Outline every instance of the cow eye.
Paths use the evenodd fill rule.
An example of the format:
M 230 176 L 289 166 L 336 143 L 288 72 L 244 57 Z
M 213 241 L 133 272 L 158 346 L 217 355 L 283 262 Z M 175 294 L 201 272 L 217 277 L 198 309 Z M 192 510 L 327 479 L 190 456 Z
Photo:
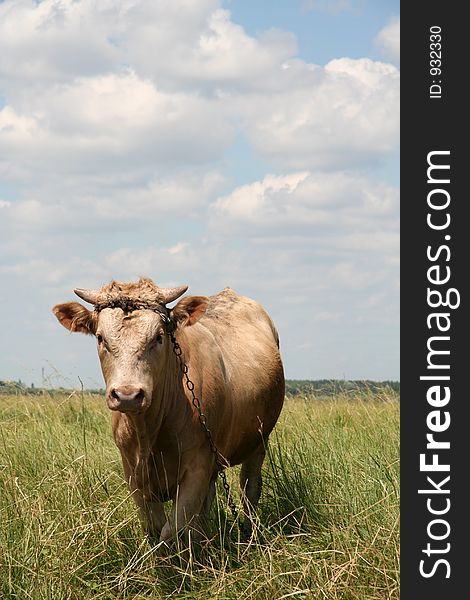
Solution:
M 157 334 L 156 341 L 158 344 L 162 344 L 163 342 L 163 337 L 160 333 L 158 336 Z
M 99 346 L 103 347 L 107 352 L 109 349 L 106 342 L 101 334 L 97 334 L 96 336 L 97 340 Z
M 100 351 L 104 351 L 108 352 L 110 351 L 107 343 L 101 334 L 96 334 L 96 337 L 99 348 Z

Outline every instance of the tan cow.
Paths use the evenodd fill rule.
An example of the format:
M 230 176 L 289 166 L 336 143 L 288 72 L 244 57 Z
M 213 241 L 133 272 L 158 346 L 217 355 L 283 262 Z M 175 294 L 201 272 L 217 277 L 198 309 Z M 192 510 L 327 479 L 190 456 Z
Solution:
M 106 384 L 106 401 L 111 410 L 114 439 L 121 453 L 124 471 L 146 531 L 161 541 L 168 540 L 179 532 L 200 532 L 201 521 L 208 515 L 215 492 L 215 483 L 219 469 L 182 374 L 171 338 L 173 330 L 198 398 L 217 449 L 229 465 L 242 464 L 240 479 L 245 511 L 244 531 L 249 534 L 251 527 L 249 512 L 257 506 L 261 491 L 261 470 L 268 438 L 280 414 L 284 397 L 284 376 L 277 332 L 269 316 L 259 304 L 227 288 L 212 297 L 193 296 L 182 298 L 172 310 L 165 306 L 180 297 L 188 288 L 158 288 L 151 279 L 142 278 L 136 283 L 113 282 L 97 291 L 75 289 L 78 296 L 95 307 L 92 312 L 76 301 L 57 305 L 52 309 L 60 323 L 69 330 L 95 335 L 103 374 Z M 170 516 L 166 518 L 163 502 L 173 500 Z

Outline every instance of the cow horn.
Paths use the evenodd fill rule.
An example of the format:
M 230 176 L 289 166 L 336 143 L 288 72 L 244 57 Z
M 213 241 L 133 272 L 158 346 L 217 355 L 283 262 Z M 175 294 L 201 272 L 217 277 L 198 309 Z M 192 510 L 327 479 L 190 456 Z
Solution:
M 100 290 L 88 290 L 77 288 L 73 292 L 82 299 L 87 302 L 94 305 L 99 304 L 102 297 L 102 294 Z
M 159 288 L 159 295 L 163 300 L 164 304 L 174 301 L 186 292 L 189 286 L 185 285 L 187 286 L 183 286 L 171 288 Z

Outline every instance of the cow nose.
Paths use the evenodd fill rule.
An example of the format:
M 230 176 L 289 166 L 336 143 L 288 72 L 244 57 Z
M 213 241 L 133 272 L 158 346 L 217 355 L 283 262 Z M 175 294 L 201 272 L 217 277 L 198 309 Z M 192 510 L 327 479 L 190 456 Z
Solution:
M 128 386 L 120 386 L 122 387 L 112 389 L 108 398 L 108 407 L 113 410 L 118 410 L 122 412 L 139 410 L 143 407 L 145 396 L 144 390 L 140 388 Z
M 137 401 L 143 399 L 144 391 L 140 388 L 134 388 L 126 386 L 119 388 L 114 388 L 111 394 L 113 398 L 115 398 L 121 402 L 130 402 Z

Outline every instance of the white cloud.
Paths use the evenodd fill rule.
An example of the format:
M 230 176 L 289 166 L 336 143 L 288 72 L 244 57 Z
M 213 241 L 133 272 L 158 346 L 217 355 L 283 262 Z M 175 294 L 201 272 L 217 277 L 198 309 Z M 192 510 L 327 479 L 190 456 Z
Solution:
M 253 220 L 257 221 L 261 215 L 266 215 L 271 216 L 272 210 L 267 206 L 269 197 L 281 193 L 291 194 L 297 187 L 300 182 L 308 176 L 308 173 L 295 173 L 290 175 L 282 176 L 267 175 L 263 180 L 242 186 L 236 189 L 228 196 L 219 198 L 213 207 L 217 214 L 224 214 L 230 217 L 241 220 Z
M 53 86 L 21 102 L 22 110 L 7 106 L 0 111 L 0 154 L 4 157 L 2 163 L 20 165 L 28 174 L 54 164 L 53 172 L 71 173 L 80 172 L 86 174 L 112 170 L 118 173 L 123 170 L 145 169 L 153 171 L 177 164 L 199 164 L 219 158 L 232 139 L 232 128 L 213 101 L 201 98 L 194 94 L 178 93 L 167 94 L 158 91 L 151 82 L 140 79 L 133 72 L 129 72 L 75 80 L 69 84 Z
M 134 280 L 149 273 L 160 271 L 159 281 L 160 285 L 168 285 L 168 279 L 185 270 L 191 270 L 199 264 L 200 259 L 193 251 L 189 243 L 180 241 L 173 245 L 168 247 L 149 246 L 135 250 L 128 248 L 120 248 L 103 257 L 103 264 L 108 273 L 119 273 L 123 280 Z
M 345 260 L 337 263 L 328 271 L 326 281 L 329 286 L 334 287 L 338 290 L 343 289 L 361 291 L 368 288 L 375 283 L 382 283 L 382 274 L 374 270 L 365 270 L 362 266 L 360 267 L 349 260 Z
M 0 82 L 6 82 L 10 89 L 21 88 L 25 86 L 43 87 L 69 77 L 71 72 L 75 75 L 94 75 L 111 69 L 116 62 L 117 57 L 115 48 L 108 38 L 108 33 L 114 30 L 112 2 L 85 0 L 78 2 L 70 0 L 45 0 L 36 3 L 30 0 L 6 0 L 0 4 L 0 54 L 2 58 L 0 65 Z
M 385 58 L 398 64 L 400 61 L 400 19 L 397 17 L 393 17 L 387 25 L 379 31 L 375 39 L 375 43 L 381 51 Z
M 229 11 L 219 9 L 207 12 L 205 21 L 200 20 L 187 35 L 181 30 L 180 15 L 176 15 L 164 32 L 158 27 L 143 27 L 141 22 L 126 24 L 126 36 L 123 47 L 138 71 L 151 78 L 159 84 L 172 89 L 183 82 L 185 86 L 196 87 L 206 93 L 213 93 L 221 88 L 260 86 L 277 64 L 295 55 L 296 49 L 296 40 L 292 34 L 273 29 L 256 37 L 248 36 L 242 27 L 232 22 Z
M 343 363 L 336 364 L 336 341 L 350 335 L 349 350 L 361 322 L 361 342 L 365 349 L 372 339 L 363 323 L 397 328 L 398 205 L 396 188 L 369 175 L 377 161 L 395 151 L 398 143 L 398 107 L 399 71 L 392 65 L 366 59 L 337 58 L 323 68 L 298 58 L 295 35 L 274 28 L 252 36 L 234 21 L 218 0 L 121 0 L 8 0 L 0 3 L 0 177 L 7 183 L 0 191 L 0 265 L 6 300 L 28 313 L 28 323 L 38 323 L 41 345 L 56 338 L 49 307 L 68 298 L 75 286 L 99 286 L 112 278 L 131 279 L 147 274 L 163 285 L 189 284 L 193 293 L 214 293 L 227 284 L 260 300 L 276 317 L 290 375 L 332 376 L 358 353 L 345 350 Z M 234 138 L 246 142 L 266 173 L 250 183 L 231 164 Z M 347 10 L 350 2 L 314 2 L 316 8 Z M 33 339 L 31 362 L 40 344 Z M 35 290 L 35 305 L 27 301 Z
M 30 284 L 33 283 L 44 285 L 55 284 L 62 281 L 67 271 L 63 266 L 58 266 L 58 262 L 42 259 L 30 259 L 25 261 L 21 261 L 14 264 L 6 265 L 0 265 L 0 272 L 4 277 L 8 275 L 14 275 L 21 279 L 26 279 Z
M 138 227 L 148 231 L 151 227 L 165 219 L 182 217 L 198 220 L 204 219 L 207 205 L 214 200 L 226 182 L 217 172 L 202 172 L 196 171 L 184 173 L 178 176 L 164 178 L 156 177 L 139 185 L 135 182 L 128 183 L 122 182 L 120 189 L 116 181 L 107 186 L 105 181 L 96 179 L 90 189 L 85 183 L 79 191 L 76 182 L 69 184 L 57 181 L 53 196 L 49 197 L 51 186 L 29 192 L 26 199 L 13 201 L 0 201 L 0 209 L 4 209 L 0 226 L 3 238 L 0 242 L 0 247 L 4 249 L 11 230 L 20 231 L 31 238 L 35 236 L 66 234 L 70 236 L 81 235 L 83 231 L 107 233 L 118 227 L 124 231 L 131 231 Z M 157 229 L 161 231 L 161 224 Z
M 31 247 L 31 240 L 37 239 L 35 252 L 40 252 L 46 262 L 36 265 L 34 273 L 35 281 L 44 273 L 44 282 L 50 281 L 50 264 L 57 269 L 52 283 L 68 282 L 73 288 L 75 276 L 81 285 L 98 285 L 111 278 L 130 279 L 143 275 L 155 276 L 157 280 L 190 280 L 197 283 L 201 292 L 206 287 L 214 292 L 225 284 L 251 290 L 256 297 L 270 290 L 289 295 L 291 290 L 296 290 L 289 302 L 305 303 L 313 289 L 318 294 L 324 309 L 331 304 L 330 295 L 341 289 L 358 292 L 370 289 L 377 293 L 377 286 L 396 279 L 399 240 L 398 229 L 398 194 L 396 189 L 361 176 L 345 173 L 313 173 L 301 172 L 283 176 L 268 175 L 263 180 L 239 187 L 205 207 L 199 205 L 201 223 L 209 222 L 203 236 L 183 235 L 177 231 L 169 238 L 164 232 L 169 223 L 158 210 L 153 212 L 138 204 L 128 230 L 133 203 L 123 204 L 121 214 L 117 203 L 115 211 L 124 225 L 119 225 L 111 205 L 100 215 L 90 209 L 82 217 L 82 226 L 77 226 L 78 212 L 74 214 L 70 205 L 48 206 L 32 201 L 17 205 L 14 214 L 3 223 L 3 231 L 21 229 L 28 242 L 21 241 L 22 246 Z M 34 263 L 34 256 L 22 255 L 14 248 L 7 249 L 17 257 L 13 264 L 27 277 L 34 272 L 27 267 Z M 38 227 L 51 232 L 50 223 L 55 218 L 57 226 L 51 238 L 37 238 Z M 88 247 L 85 240 L 99 236 L 100 244 Z M 129 232 L 143 232 L 140 240 Z M 23 225 L 29 222 L 29 234 Z M 96 232 L 90 225 L 95 220 Z M 260 281 L 260 267 L 264 275 Z M 344 313 L 344 307 L 335 311 Z
M 234 102 L 245 107 L 246 133 L 257 152 L 277 167 L 294 169 L 333 168 L 363 165 L 386 155 L 397 146 L 399 126 L 399 72 L 391 65 L 364 59 L 355 60 L 343 58 L 331 61 L 323 68 L 308 69 L 306 65 L 299 67 L 295 78 L 302 77 L 303 85 L 285 85 L 282 92 L 271 93 L 269 100 L 260 96 L 253 100 L 235 98 Z
M 1 112 L 0 154 L 4 157 L 0 170 L 10 178 L 26 178 L 39 169 L 64 175 L 106 172 L 122 177 L 123 171 L 147 171 L 221 161 L 238 128 L 259 154 L 278 169 L 333 168 L 360 165 L 383 156 L 396 147 L 398 126 L 398 72 L 393 66 L 367 60 L 337 59 L 323 68 L 295 58 L 296 44 L 293 34 L 273 29 L 252 37 L 212 0 L 195 3 L 146 0 L 126 0 L 119 4 L 108 0 L 45 0 L 39 4 L 9 0 L 0 5 L 0 54 L 7 58 L 0 76 L 7 104 Z
M 396 300 L 398 292 L 399 224 L 398 219 L 399 200 L 397 189 L 364 176 L 345 172 L 325 173 L 300 172 L 284 176 L 266 176 L 263 180 L 239 187 L 230 194 L 218 199 L 211 207 L 211 235 L 219 250 L 217 258 L 224 267 L 218 277 L 223 277 L 269 301 L 271 295 L 281 298 L 286 311 L 282 318 L 289 322 L 289 306 L 302 316 L 307 331 L 334 324 L 359 322 L 363 319 L 385 323 L 398 320 Z M 299 328 L 298 335 L 304 338 L 306 334 Z M 204 264 L 211 265 L 211 261 L 206 258 Z
M 345 172 L 323 173 L 300 172 L 284 176 L 267 175 L 263 180 L 241 186 L 228 195 L 221 197 L 211 206 L 212 230 L 224 233 L 234 232 L 238 235 L 252 235 L 261 230 L 275 230 L 280 234 L 299 235 L 306 232 L 319 231 L 323 238 L 331 228 L 343 227 L 343 235 L 350 235 L 349 239 L 357 244 L 354 231 L 361 231 L 364 235 L 375 236 L 377 232 L 377 224 L 382 223 L 396 229 L 398 213 L 398 191 L 391 186 L 375 182 L 363 176 Z M 334 242 L 341 244 L 342 237 Z
M 152 79 L 160 88 L 168 90 L 201 86 L 208 91 L 232 82 L 246 85 L 255 84 L 275 67 L 278 62 L 293 56 L 297 50 L 294 34 L 273 29 L 256 37 L 248 36 L 243 28 L 231 20 L 229 11 L 221 9 L 217 0 L 199 0 L 195 2 L 176 0 L 170 3 L 163 0 L 124 0 L 118 3 L 107 0 L 45 0 L 37 4 L 26 1 L 6 0 L 0 7 L 0 52 L 5 58 L 0 69 L 0 77 L 17 87 L 24 87 L 25 82 L 38 87 L 68 80 L 71 74 L 81 77 L 91 77 L 132 65 L 140 77 Z

